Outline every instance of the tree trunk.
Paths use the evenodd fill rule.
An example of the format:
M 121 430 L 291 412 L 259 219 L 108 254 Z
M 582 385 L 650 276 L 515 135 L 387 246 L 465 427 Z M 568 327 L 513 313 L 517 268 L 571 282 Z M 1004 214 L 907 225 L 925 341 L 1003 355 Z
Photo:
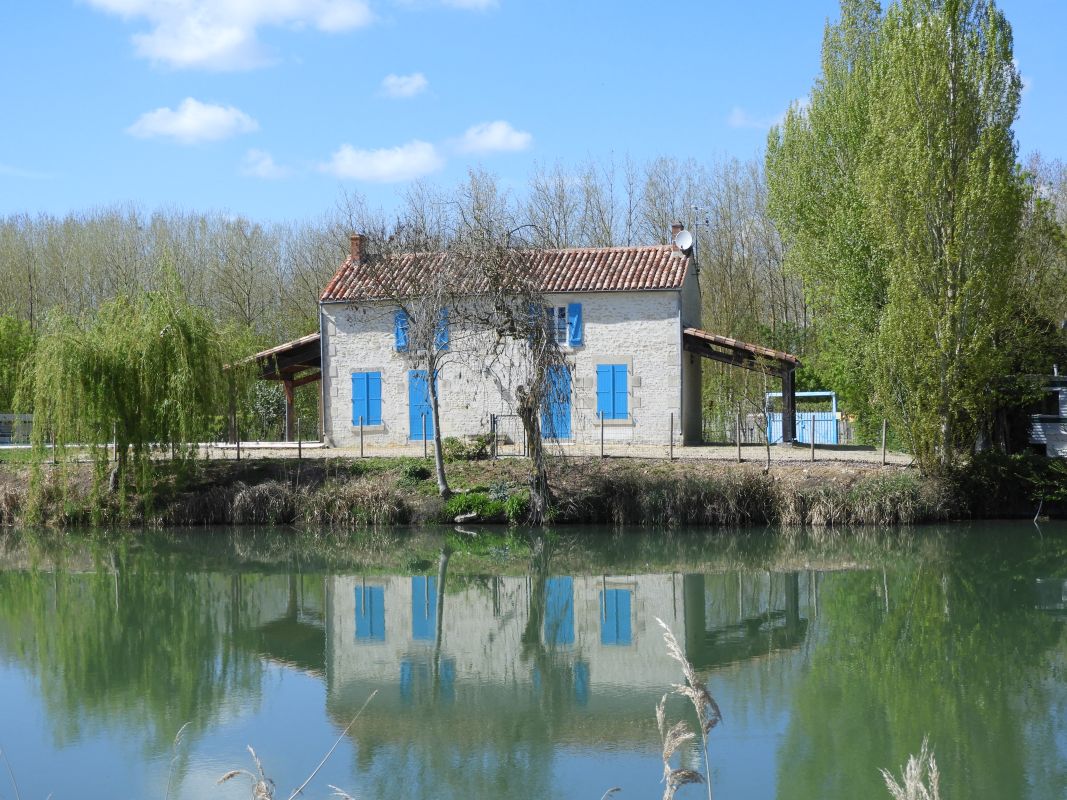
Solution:
M 532 464 L 533 472 L 530 482 L 530 505 L 528 515 L 528 523 L 542 526 L 547 516 L 551 500 L 540 426 L 540 410 L 539 405 L 531 394 L 520 387 L 517 393 L 518 403 L 518 412 L 522 423 L 528 446 L 528 454 Z
M 451 497 L 452 492 L 447 482 L 443 454 L 438 397 L 436 382 L 437 368 L 427 368 L 428 389 L 431 402 L 431 416 L 433 424 L 433 444 L 436 476 L 439 494 L 445 500 Z

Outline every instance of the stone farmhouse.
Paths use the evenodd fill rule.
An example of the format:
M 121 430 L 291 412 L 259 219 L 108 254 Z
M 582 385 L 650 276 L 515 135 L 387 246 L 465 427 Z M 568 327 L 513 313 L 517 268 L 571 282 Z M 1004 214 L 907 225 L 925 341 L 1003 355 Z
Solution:
M 567 366 L 550 375 L 553 391 L 541 418 L 544 436 L 564 446 L 605 441 L 643 445 L 700 444 L 702 439 L 701 364 L 705 358 L 781 379 L 783 400 L 782 437 L 789 443 L 796 438 L 794 355 L 702 331 L 698 266 L 692 252 L 673 245 L 545 250 L 530 252 L 532 276 Z M 281 381 L 286 393 L 286 441 L 295 439 L 293 392 L 298 387 L 321 379 L 320 435 L 326 446 L 339 447 L 408 445 L 434 436 L 426 362 L 409 347 L 409 322 L 395 287 L 419 284 L 411 279 L 417 270 L 436 270 L 448 257 L 441 253 L 366 256 L 363 236 L 352 235 L 349 253 L 320 297 L 319 332 L 256 354 L 261 379 Z M 516 391 L 522 379 L 475 340 L 480 335 L 491 341 L 496 334 L 464 325 L 461 313 L 451 320 L 446 307 L 437 326 L 435 351 L 448 351 L 439 366 L 436 383 L 443 436 L 466 437 L 490 433 L 492 422 L 511 421 L 502 434 L 520 438 Z
M 685 349 L 682 332 L 700 325 L 700 293 L 694 259 L 674 245 L 641 247 L 564 249 L 537 252 L 534 268 L 559 344 L 566 356 L 568 371 L 555 377 L 552 407 L 543 414 L 546 436 L 563 443 L 594 443 L 601 435 L 613 441 L 667 444 L 673 428 L 677 443 L 700 441 L 701 358 Z M 405 321 L 395 302 L 383 295 L 376 277 L 383 270 L 407 268 L 403 254 L 369 268 L 363 254 L 363 237 L 353 236 L 350 254 L 323 292 L 320 305 L 324 439 L 330 446 L 358 446 L 360 427 L 368 445 L 400 445 L 424 439 L 432 435 L 427 376 L 408 356 Z M 515 415 L 515 387 L 481 355 L 470 356 L 458 351 L 440 369 L 438 380 L 442 434 L 460 437 L 488 433 L 491 415 Z M 455 340 L 445 316 L 440 336 Z

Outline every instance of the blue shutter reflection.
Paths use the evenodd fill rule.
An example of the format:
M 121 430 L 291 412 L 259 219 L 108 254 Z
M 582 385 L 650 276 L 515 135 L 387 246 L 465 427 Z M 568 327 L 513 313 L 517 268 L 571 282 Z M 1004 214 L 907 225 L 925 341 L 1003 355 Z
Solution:
M 414 576 L 411 580 L 412 618 L 412 638 L 421 641 L 431 641 L 435 640 L 436 626 L 437 578 L 432 576 Z
M 609 589 L 600 592 L 601 631 L 601 643 L 605 645 L 630 645 L 632 641 L 631 616 L 631 590 L 619 589 Z
M 544 640 L 546 644 L 557 645 L 569 645 L 574 643 L 574 622 L 573 579 L 569 577 L 559 577 L 546 580 L 545 590 Z
M 356 640 L 385 642 L 384 593 L 384 587 L 376 586 L 360 586 L 355 588 L 355 606 Z

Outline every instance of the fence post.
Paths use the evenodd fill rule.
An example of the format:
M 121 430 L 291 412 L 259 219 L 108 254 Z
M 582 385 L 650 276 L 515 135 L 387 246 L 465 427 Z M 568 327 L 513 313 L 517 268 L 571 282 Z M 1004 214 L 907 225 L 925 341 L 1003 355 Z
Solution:
M 297 443 L 298 445 L 298 461 L 302 460 L 302 446 L 301 423 L 301 418 L 298 416 L 296 420 Z
M 239 424 L 238 422 L 235 426 L 236 440 L 236 460 L 239 461 L 241 460 L 241 440 Z
M 670 414 L 669 445 L 669 459 L 673 462 L 673 432 L 674 428 L 673 424 L 674 420 L 673 410 Z
M 741 431 L 741 414 L 737 412 L 735 419 L 735 433 L 736 439 L 737 463 L 742 463 Z
M 811 438 L 811 461 L 815 462 L 815 431 L 816 417 L 815 413 L 811 413 L 811 424 L 809 434 Z
M 769 421 L 765 428 L 766 433 L 765 437 L 766 455 L 766 465 L 768 471 L 771 466 L 771 450 Z
M 885 466 L 887 462 L 886 454 L 887 442 L 887 420 L 883 418 L 881 436 L 881 462 L 882 466 Z
M 603 411 L 597 412 L 600 419 L 600 456 L 602 460 L 605 456 L 604 451 L 605 436 Z
M 57 464 L 56 449 L 56 438 L 55 433 L 53 430 L 51 433 L 51 444 L 52 464 L 55 465 Z
M 422 414 L 422 427 L 423 453 L 423 457 L 424 459 L 428 457 L 427 447 L 426 426 L 426 415 L 424 411 Z
M 360 458 L 364 458 L 364 429 L 363 418 L 360 414 L 359 421 L 359 431 L 360 453 Z
M 117 441 L 117 423 L 113 423 L 113 437 L 112 439 L 114 459 L 117 463 L 118 460 Z
M 490 453 L 490 458 L 495 461 L 497 457 L 496 434 L 496 415 L 491 413 L 490 418 L 490 434 L 491 438 Z

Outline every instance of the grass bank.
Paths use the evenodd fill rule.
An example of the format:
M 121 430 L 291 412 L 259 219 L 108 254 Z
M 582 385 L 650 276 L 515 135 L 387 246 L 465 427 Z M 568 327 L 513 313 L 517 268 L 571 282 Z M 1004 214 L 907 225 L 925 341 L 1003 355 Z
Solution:
M 458 494 L 445 504 L 438 498 L 430 462 L 412 458 L 274 460 L 202 461 L 180 471 L 161 465 L 152 497 L 102 498 L 90 464 L 44 465 L 36 487 L 31 493 L 31 465 L 0 463 L 0 524 L 41 524 L 58 527 L 92 524 L 123 524 L 139 526 L 286 525 L 331 529 L 448 523 L 463 514 L 474 522 L 522 523 L 528 500 L 528 468 L 524 460 L 457 461 L 449 465 L 449 477 Z M 765 525 L 835 527 L 866 525 L 891 526 L 976 517 L 1034 516 L 1034 489 L 1021 484 L 1017 468 L 986 463 L 952 479 L 926 478 L 910 468 L 831 463 L 780 466 L 767 471 L 762 465 L 627 459 L 566 458 L 551 461 L 550 472 L 555 497 L 553 523 L 562 524 L 640 525 L 660 527 Z M 1062 516 L 1063 503 L 1052 498 L 1043 512 Z

